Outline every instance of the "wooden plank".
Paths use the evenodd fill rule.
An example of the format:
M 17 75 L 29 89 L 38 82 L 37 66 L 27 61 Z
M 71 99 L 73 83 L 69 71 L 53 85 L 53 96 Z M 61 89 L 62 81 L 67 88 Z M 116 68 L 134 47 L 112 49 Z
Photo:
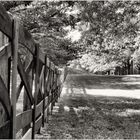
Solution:
M 25 46 L 31 53 L 32 54 L 36 53 L 35 52 L 35 43 L 30 33 L 20 24 L 19 31 L 19 37 L 20 35 L 19 42 L 20 44 Z
M 0 48 L 0 59 L 3 55 L 7 54 L 9 58 L 11 55 L 11 45 L 10 44 L 6 44 L 6 45 Z
M 1 31 L 11 39 L 12 39 L 12 21 L 4 8 L 0 3 L 0 31 Z
M 39 52 L 39 58 L 44 64 L 45 62 L 45 53 L 43 53 L 40 49 Z
M 45 101 L 46 93 L 46 82 L 47 70 L 46 72 L 47 68 L 47 61 L 46 57 L 48 56 L 45 56 L 45 62 L 43 74 L 44 78 L 43 76 L 43 90 L 42 88 L 43 92 L 43 112 L 42 121 L 42 125 L 44 128 L 45 120 L 45 103 L 46 99 Z
M 30 128 L 25 134 L 22 138 L 22 140 L 27 139 L 29 139 L 27 140 L 31 139 L 32 128 Z
M 51 74 L 51 90 L 53 90 L 54 80 L 54 71 L 52 69 Z
M 40 127 L 41 129 L 42 123 L 42 115 L 36 120 L 35 125 L 35 132 L 36 134 L 39 129 Z
M 39 64 L 38 71 L 39 77 L 41 75 L 42 67 L 44 66 L 43 62 L 39 59 Z
M 39 48 L 36 44 L 35 48 L 36 46 L 35 55 L 36 57 L 35 62 L 36 66 L 35 64 L 35 80 L 34 85 L 35 89 L 34 94 L 34 107 L 33 105 L 34 109 L 33 112 L 34 110 L 33 115 L 33 122 L 32 135 L 32 139 L 34 139 L 35 133 L 35 127 L 36 113 L 36 106 L 37 102 L 38 88 L 39 74 L 38 70 L 39 72 Z
M 19 57 L 18 59 L 18 71 L 20 75 L 21 79 L 23 82 L 28 95 L 29 99 L 31 103 L 32 104 L 33 104 L 33 100 L 34 100 L 32 96 L 32 92 L 30 86 L 30 85 L 27 79 L 26 74 L 23 68 L 22 63 Z
M 45 117 L 47 117 L 49 110 L 51 106 L 51 102 L 50 105 L 49 103 L 45 109 Z
M 57 76 L 59 72 L 57 71 L 59 71 L 58 68 L 57 66 L 56 71 Z
M 51 95 L 50 97 L 52 86 L 52 71 L 53 70 L 49 69 L 49 77 L 47 82 L 48 86 L 47 85 L 48 93 L 48 104 L 50 104 L 51 100 Z M 49 65 L 51 66 L 51 62 Z
M 46 69 L 47 74 L 45 82 L 45 95 L 48 96 L 49 88 L 49 83 L 50 75 L 50 71 L 47 67 L 47 71 Z
M 17 115 L 16 118 L 16 124 L 17 124 L 16 128 L 16 132 L 18 132 L 18 131 L 26 126 L 32 122 L 32 109 L 25 111 L 24 112 Z
M 45 90 L 45 92 L 44 90 L 45 94 L 45 98 L 46 97 L 48 92 L 47 89 L 48 91 L 48 86 L 49 74 L 49 70 L 47 66 L 47 65 L 45 65 L 45 69 L 44 74 L 45 72 L 45 78 L 44 76 L 45 80 L 44 78 L 45 84 L 44 82 L 45 86 L 44 84 Z M 47 62 L 45 63 L 47 64 Z
M 48 105 L 48 97 L 46 97 L 45 100 L 45 109 Z
M 48 79 L 46 83 L 47 89 L 47 95 L 48 97 L 50 92 L 51 86 L 51 70 L 49 70 L 49 72 Z
M 55 73 L 56 75 L 57 73 L 58 68 L 56 66 L 55 65 L 55 71 L 54 69 Z
M 35 117 L 38 117 L 40 113 L 41 114 L 43 110 L 43 100 L 37 105 L 36 106 L 36 110 Z
M 6 86 L 7 89 L 8 87 L 8 77 L 9 79 L 8 72 L 8 64 L 9 66 L 8 61 L 9 55 L 8 57 L 9 54 L 8 53 L 9 49 L 6 48 L 11 48 L 10 44 L 7 44 L 3 46 L 0 46 L 0 74 Z
M 43 74 L 44 76 L 44 67 L 43 65 L 42 69 L 39 80 L 38 86 L 37 90 L 38 89 L 37 93 L 38 91 L 39 93 L 39 88 L 42 96 L 42 83 L 44 79 Z
M 4 54 L 0 59 L 0 74 L 3 80 L 6 87 L 7 89 L 8 85 L 8 82 L 7 84 L 8 78 L 8 56 L 5 52 L 5 56 Z
M 50 61 L 48 57 L 47 60 L 47 67 L 50 67 Z
M 13 61 L 11 62 L 13 62 L 12 73 L 12 89 L 11 96 L 12 112 L 12 138 L 15 139 L 16 137 L 16 94 L 17 90 L 16 92 L 17 88 L 16 86 L 17 82 L 17 65 L 18 53 L 17 55 L 18 51 L 18 41 L 19 33 L 18 35 L 19 31 L 19 21 L 16 17 L 14 20 L 14 21 L 13 37 L 14 37 L 12 41 L 13 56 L 11 57 L 13 57 Z
M 7 50 L 8 58 L 11 57 L 12 53 L 11 50 L 11 46 L 10 42 L 7 46 Z
M 24 84 L 23 81 L 21 81 L 17 89 L 17 94 L 16 92 L 17 97 L 16 98 L 16 102 L 18 100 L 19 96 Z
M 5 109 L 5 111 L 6 111 L 8 116 L 10 117 L 11 111 L 11 107 L 10 100 L 9 96 L 8 91 L 0 75 L 0 100 L 2 103 Z
M 8 93 L 10 96 L 10 91 L 11 79 L 11 57 L 9 57 L 8 60 L 8 84 L 7 82 Z
M 41 72 L 40 76 L 40 80 L 43 79 L 45 66 L 43 66 Z
M 34 77 L 33 73 L 34 69 L 33 71 L 34 67 L 34 59 L 30 53 L 27 60 L 26 58 L 25 62 L 24 60 L 26 66 L 25 71 L 26 71 L 29 65 L 29 61 L 30 63 L 33 59 L 33 67 L 32 67 L 30 72 L 26 72 L 27 79 L 30 85 L 30 87 L 34 88 L 33 87 L 33 77 L 34 79 L 33 75 Z M 32 105 L 30 103 L 30 99 L 29 101 L 28 95 L 26 90 L 24 90 L 23 101 L 23 111 L 24 111 L 28 110 L 32 108 Z M 27 126 L 23 128 L 22 135 L 24 135 L 28 130 L 30 128 L 30 124 L 28 125 Z M 33 89 L 32 90 L 33 92 Z
M 34 63 L 33 60 L 32 60 L 27 67 L 25 71 L 26 73 L 30 73 L 30 70 L 31 72 L 33 65 L 34 67 Z M 21 81 L 18 87 L 17 92 L 17 101 L 18 99 L 18 98 L 22 89 L 23 85 L 24 85 L 23 81 Z
M 59 96 L 56 96 L 52 99 L 51 104 L 53 104 L 55 102 L 58 97 Z
M 10 125 L 11 125 L 10 121 L 5 122 L 1 127 L 0 125 L 0 139 L 10 139 L 11 138 L 10 135 L 10 127 L 11 129 Z
M 53 70 L 54 72 L 55 66 L 53 62 L 52 61 L 51 64 L 51 68 L 50 66 L 51 70 Z
M 55 81 L 54 77 L 55 79 L 54 75 L 54 71 L 52 69 L 52 77 L 51 90 L 51 104 L 52 102 L 51 106 L 51 115 L 52 113 L 53 108 L 53 104 L 52 100 L 53 102 L 54 96 L 53 89 L 54 91 L 53 87 L 54 89 L 54 79 Z

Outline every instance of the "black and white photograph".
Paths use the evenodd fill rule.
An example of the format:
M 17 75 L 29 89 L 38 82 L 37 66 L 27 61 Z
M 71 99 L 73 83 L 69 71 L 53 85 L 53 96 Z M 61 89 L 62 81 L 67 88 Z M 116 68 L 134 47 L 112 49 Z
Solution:
M 140 139 L 140 0 L 13 0 L 0 0 L 0 139 L 30 139 L 40 140 L 59 139 L 57 140 L 66 139 L 70 140 L 81 139 L 132 139 Z

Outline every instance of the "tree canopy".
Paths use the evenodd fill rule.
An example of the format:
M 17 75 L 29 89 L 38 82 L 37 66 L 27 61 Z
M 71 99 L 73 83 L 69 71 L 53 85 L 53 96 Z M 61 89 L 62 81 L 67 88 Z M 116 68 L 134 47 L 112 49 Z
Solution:
M 88 64 L 91 71 L 91 68 L 93 72 L 97 70 L 97 68 L 103 71 L 110 69 L 113 67 L 126 65 L 130 65 L 129 60 L 134 59 L 133 55 L 135 51 L 139 48 L 139 32 L 140 22 L 139 18 L 140 12 L 140 2 L 134 1 L 95 1 L 87 2 L 89 1 L 80 2 L 79 6 L 81 7 L 81 20 L 82 18 L 81 26 L 84 24 L 86 27 L 83 32 L 83 36 L 81 40 L 80 39 L 84 52 L 85 50 L 85 55 L 83 55 L 81 60 L 86 62 L 85 68 L 88 68 L 87 66 Z M 89 59 L 86 61 L 85 56 Z M 91 63 L 94 61 L 94 65 Z M 136 52 L 135 55 L 137 54 Z M 137 58 L 136 56 L 135 59 Z
M 105 71 L 112 68 L 119 66 L 125 66 L 129 67 L 131 61 L 134 61 L 134 66 L 139 67 L 139 48 L 140 40 L 139 42 L 140 34 L 139 36 L 140 22 L 140 1 L 116 1 L 106 0 L 104 1 L 38 1 L 2 2 L 6 9 L 12 13 L 18 15 L 26 28 L 31 32 L 35 40 L 42 44 L 42 51 L 46 52 L 53 61 L 58 64 L 62 63 L 65 64 L 70 60 L 75 59 L 81 57 L 81 59 L 78 59 L 82 67 L 93 72 L 99 71 Z M 71 39 L 65 38 L 71 29 L 75 30 L 79 30 L 82 36 L 78 42 L 72 42 Z
M 65 28 L 69 26 L 72 28 L 74 28 L 77 18 L 72 15 L 66 13 L 69 11 L 73 8 L 73 2 L 67 1 L 64 2 L 60 1 L 8 1 L 4 2 L 1 2 L 8 11 L 14 15 L 17 15 L 20 19 L 25 28 L 27 28 L 29 32 L 33 35 L 34 39 L 41 44 L 43 52 L 47 53 L 51 60 L 57 65 L 66 64 L 68 60 L 70 60 L 76 58 L 77 50 L 74 44 L 70 39 L 66 38 L 68 32 Z

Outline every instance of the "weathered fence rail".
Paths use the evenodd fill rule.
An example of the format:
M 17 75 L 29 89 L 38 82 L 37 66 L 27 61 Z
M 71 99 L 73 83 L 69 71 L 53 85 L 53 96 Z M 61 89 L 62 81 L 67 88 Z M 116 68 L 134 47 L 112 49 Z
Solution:
M 54 105 L 61 93 L 62 83 L 60 79 L 62 72 L 48 59 L 46 54 L 42 53 L 39 44 L 35 43 L 30 33 L 19 23 L 18 19 L 9 17 L 4 8 L 0 4 L 0 139 L 8 138 L 6 139 L 15 138 L 17 134 L 20 130 L 22 133 L 22 139 L 26 138 L 30 139 L 35 137 L 35 135 L 44 124 L 50 110 L 52 110 Z M 23 99 L 23 108 L 17 115 L 17 109 L 16 109 L 18 102 L 18 98 L 22 95 L 20 94 L 24 94 Z M 65 79 L 65 73 L 63 77 Z

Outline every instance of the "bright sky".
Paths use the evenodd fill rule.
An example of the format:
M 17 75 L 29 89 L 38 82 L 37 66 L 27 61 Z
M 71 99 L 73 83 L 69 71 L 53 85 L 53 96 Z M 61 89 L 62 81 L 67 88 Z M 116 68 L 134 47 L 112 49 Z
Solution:
M 72 31 L 70 26 L 66 27 L 65 29 L 69 31 L 68 36 L 67 34 L 66 38 L 71 38 L 72 41 L 75 42 L 73 41 L 78 41 L 81 37 L 81 32 L 77 29 L 72 29 Z M 80 12 L 78 8 L 76 7 L 78 6 L 74 6 L 73 9 L 70 10 L 70 9 L 65 12 L 69 15 L 75 15 L 79 13 Z
M 77 30 L 72 30 L 72 32 L 71 30 L 67 36 L 69 39 L 70 37 L 73 42 L 75 41 L 78 41 L 81 37 L 81 32 L 80 32 Z

